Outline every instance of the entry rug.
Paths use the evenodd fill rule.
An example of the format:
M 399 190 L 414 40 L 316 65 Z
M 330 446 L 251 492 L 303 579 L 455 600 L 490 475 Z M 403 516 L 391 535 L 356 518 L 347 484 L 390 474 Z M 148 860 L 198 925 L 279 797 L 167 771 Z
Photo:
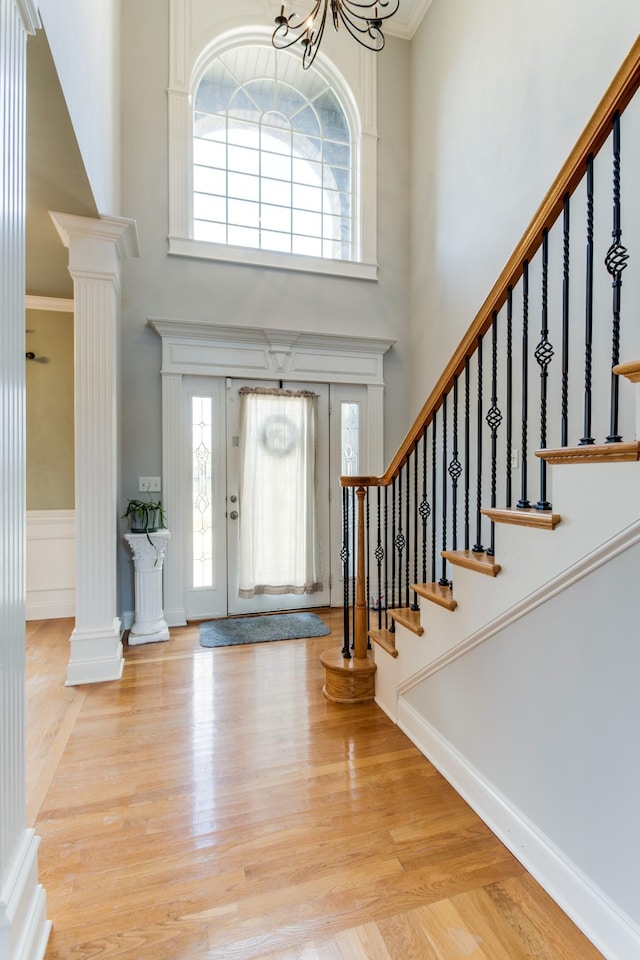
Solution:
M 317 637 L 329 635 L 331 631 L 319 617 L 312 613 L 287 613 L 223 619 L 200 624 L 200 645 L 204 647 L 216 647 L 245 644 L 250 644 L 289 639 Z

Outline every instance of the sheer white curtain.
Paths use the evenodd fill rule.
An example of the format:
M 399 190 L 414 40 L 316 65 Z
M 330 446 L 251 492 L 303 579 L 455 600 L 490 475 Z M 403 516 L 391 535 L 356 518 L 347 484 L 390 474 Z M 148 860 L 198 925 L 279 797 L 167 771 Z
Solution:
M 307 594 L 322 590 L 318 543 L 316 461 L 317 435 L 317 396 L 309 391 L 293 391 L 262 388 L 243 388 L 240 392 L 241 401 L 240 424 L 240 492 L 239 597 L 249 598 L 259 594 Z

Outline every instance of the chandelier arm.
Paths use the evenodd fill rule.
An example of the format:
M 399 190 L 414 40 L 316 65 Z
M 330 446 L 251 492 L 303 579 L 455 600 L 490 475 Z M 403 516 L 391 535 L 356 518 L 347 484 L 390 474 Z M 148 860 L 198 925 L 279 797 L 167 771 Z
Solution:
M 326 21 L 327 13 L 328 0 L 324 0 L 324 4 L 319 25 L 313 31 L 309 31 L 308 37 L 300 39 L 304 49 L 302 61 L 303 69 L 307 69 L 312 65 L 318 50 L 324 33 Z
M 385 46 L 385 37 L 377 23 L 366 20 L 364 22 L 365 26 L 361 26 L 355 21 L 341 10 L 340 15 L 342 22 L 349 33 L 360 45 L 374 52 L 380 52 Z
M 368 20 L 385 20 L 391 18 L 398 10 L 400 0 L 373 0 L 367 3 L 359 3 L 354 0 L 341 0 L 338 7 L 348 10 L 354 16 L 359 19 Z M 366 17 L 356 12 L 356 10 L 373 10 L 374 16 Z M 391 10 L 385 13 L 381 11 L 391 5 Z

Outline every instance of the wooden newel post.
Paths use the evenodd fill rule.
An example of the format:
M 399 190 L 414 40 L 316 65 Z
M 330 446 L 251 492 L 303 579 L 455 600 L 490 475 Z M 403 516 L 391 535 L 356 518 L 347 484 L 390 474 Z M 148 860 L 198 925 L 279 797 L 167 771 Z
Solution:
M 365 505 L 366 489 L 362 486 L 357 489 L 356 494 L 358 502 L 357 533 L 356 598 L 354 632 L 354 656 L 358 659 L 367 659 L 367 635 L 368 629 L 367 614 L 366 591 L 365 554 Z

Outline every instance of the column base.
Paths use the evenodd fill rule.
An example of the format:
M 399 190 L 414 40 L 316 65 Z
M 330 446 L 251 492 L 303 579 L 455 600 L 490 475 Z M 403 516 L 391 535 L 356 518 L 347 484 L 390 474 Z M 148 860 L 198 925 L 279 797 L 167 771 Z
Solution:
M 344 658 L 341 650 L 331 650 L 321 654 L 321 662 L 325 671 L 325 683 L 322 691 L 325 698 L 331 702 L 343 704 L 352 704 L 373 701 L 375 694 L 375 674 L 377 666 L 370 653 L 365 660 L 353 657 L 349 659 Z
M 31 829 L 25 830 L 8 873 L 5 885 L 0 893 L 0 957 L 19 957 L 23 960 L 43 960 L 52 925 L 46 916 L 46 895 L 43 887 L 38 881 L 38 851 L 40 840 Z
M 145 633 L 141 633 L 130 631 L 127 640 L 128 646 L 133 646 L 148 643 L 167 641 L 170 639 L 169 629 L 165 626 L 165 627 L 154 632 Z
M 71 652 L 67 670 L 66 685 L 76 685 L 121 679 L 124 663 L 120 618 L 115 618 L 111 628 L 90 630 L 74 630 L 70 636 Z

